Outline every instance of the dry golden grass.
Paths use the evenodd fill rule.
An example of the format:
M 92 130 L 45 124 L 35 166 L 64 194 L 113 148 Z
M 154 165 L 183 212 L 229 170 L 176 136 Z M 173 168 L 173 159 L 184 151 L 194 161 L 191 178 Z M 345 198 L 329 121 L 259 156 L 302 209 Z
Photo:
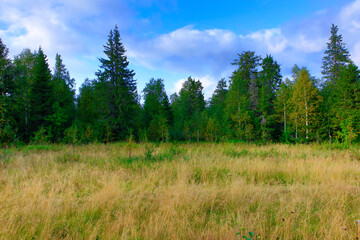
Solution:
M 0 239 L 241 239 L 236 234 L 243 226 L 247 232 L 252 232 L 263 239 L 356 239 L 356 219 L 360 219 L 360 187 L 359 148 L 351 150 L 332 150 L 321 146 L 295 145 L 275 145 L 262 146 L 239 144 L 185 144 L 135 145 L 130 159 L 125 144 L 115 143 L 106 145 L 97 144 L 77 147 L 65 146 L 58 145 L 42 146 L 30 146 L 19 149 L 2 150 L 0 162 Z

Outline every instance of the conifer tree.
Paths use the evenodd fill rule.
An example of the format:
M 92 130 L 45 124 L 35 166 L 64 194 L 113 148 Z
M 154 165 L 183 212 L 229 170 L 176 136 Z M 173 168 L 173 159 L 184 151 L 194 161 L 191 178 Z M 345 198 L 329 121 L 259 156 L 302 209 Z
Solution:
M 47 128 L 49 125 L 49 117 L 53 114 L 54 94 L 52 85 L 51 80 L 51 75 L 46 56 L 43 51 L 41 47 L 40 47 L 36 58 L 33 75 L 33 83 L 31 87 L 30 106 L 31 109 L 30 114 L 30 128 L 33 132 L 37 131 L 42 127 Z
M 274 120 L 274 104 L 275 96 L 281 82 L 282 77 L 280 71 L 280 65 L 275 61 L 270 54 L 263 59 L 261 64 L 262 68 L 259 74 L 259 78 L 258 82 L 259 90 L 258 112 L 261 128 L 261 134 L 263 142 L 270 140 L 275 135 L 276 123 Z
M 339 77 L 344 66 L 345 66 L 351 63 L 349 51 L 345 48 L 345 43 L 343 43 L 342 35 L 338 33 L 339 27 L 333 24 L 332 23 L 331 31 L 331 35 L 327 44 L 327 49 L 323 58 L 322 72 L 323 76 L 323 87 L 321 91 L 324 100 L 323 105 L 323 110 L 327 132 L 329 139 L 331 139 L 334 134 L 337 130 L 338 126 L 336 123 L 336 113 L 339 109 L 335 109 L 335 98 Z
M 104 103 L 108 106 L 105 107 L 109 110 L 103 113 L 106 117 L 107 125 L 113 133 L 115 139 L 125 139 L 131 129 L 135 130 L 137 122 L 139 107 L 138 102 L 138 98 L 136 86 L 136 82 L 134 79 L 135 72 L 128 68 L 129 63 L 125 54 L 126 51 L 121 41 L 120 34 L 116 25 L 115 29 L 110 31 L 106 45 L 104 46 L 106 58 L 101 58 L 100 61 L 101 64 L 100 69 L 97 73 L 98 80 L 103 86 Z
M 239 68 L 232 73 L 229 89 L 226 100 L 226 106 L 225 110 L 230 132 L 233 133 L 233 137 L 244 140 L 252 140 L 255 138 L 254 123 L 255 111 L 257 108 L 258 97 L 257 92 L 258 68 L 261 58 L 255 55 L 255 52 L 244 52 L 238 55 L 240 58 L 231 63 Z
M 337 33 L 339 29 L 337 25 L 332 24 L 331 31 L 331 35 L 327 44 L 327 49 L 323 58 L 322 74 L 325 81 L 325 85 L 331 83 L 335 84 L 337 79 L 340 75 L 341 67 L 346 65 L 351 62 L 350 57 L 349 51 L 345 48 L 345 43 L 343 43 L 342 35 Z
M 53 92 L 56 98 L 52 107 L 53 109 L 53 113 L 50 118 L 51 126 L 53 133 L 55 141 L 59 141 L 62 138 L 66 128 L 70 127 L 75 117 L 75 104 L 74 100 L 75 90 L 75 80 L 71 78 L 69 72 L 66 68 L 60 55 L 56 53 L 54 73 L 52 79 Z

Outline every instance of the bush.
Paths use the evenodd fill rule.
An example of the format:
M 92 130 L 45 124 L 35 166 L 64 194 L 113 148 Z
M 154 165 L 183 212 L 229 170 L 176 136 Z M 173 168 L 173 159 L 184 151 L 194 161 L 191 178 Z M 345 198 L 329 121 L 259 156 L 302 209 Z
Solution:
M 65 130 L 63 141 L 64 143 L 69 144 L 74 144 L 78 142 L 79 136 L 79 132 L 76 126 L 73 126 Z
M 2 146 L 0 146 L 1 147 L 4 147 L 12 143 L 16 140 L 16 134 L 15 132 L 10 125 L 11 124 L 6 124 L 4 128 L 1 128 L 0 126 L 0 143 L 2 143 Z
M 42 127 L 36 132 L 35 132 L 34 136 L 31 141 L 33 145 L 34 144 L 46 144 L 51 142 L 52 137 L 51 133 L 48 133 L 46 129 L 43 127 Z

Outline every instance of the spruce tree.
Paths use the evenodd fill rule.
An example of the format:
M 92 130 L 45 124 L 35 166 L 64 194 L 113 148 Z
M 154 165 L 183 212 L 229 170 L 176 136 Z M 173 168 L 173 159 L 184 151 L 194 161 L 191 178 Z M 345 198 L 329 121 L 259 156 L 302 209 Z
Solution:
M 253 140 L 256 134 L 254 130 L 255 126 L 254 117 L 255 119 L 255 112 L 258 106 L 258 85 L 257 83 L 259 75 L 258 70 L 261 58 L 255 55 L 255 52 L 248 52 L 238 53 L 239 59 L 235 60 L 232 64 L 239 67 L 232 73 L 229 89 L 226 100 L 226 105 L 225 110 L 229 128 L 234 138 L 245 140 Z
M 107 106 L 108 111 L 105 111 L 107 126 L 113 134 L 115 139 L 124 139 L 131 130 L 136 128 L 139 107 L 138 104 L 138 98 L 134 71 L 128 68 L 129 62 L 126 55 L 125 56 L 126 51 L 121 41 L 120 34 L 116 25 L 115 29 L 110 31 L 106 45 L 104 47 L 104 52 L 107 58 L 103 58 L 99 59 L 101 64 L 100 69 L 96 74 L 100 83 L 103 85 L 104 95 L 104 102 Z
M 40 46 L 38 53 L 35 63 L 33 75 L 33 83 L 31 88 L 30 103 L 31 110 L 30 113 L 30 128 L 32 132 L 38 131 L 41 127 L 48 128 L 49 124 L 49 118 L 53 113 L 54 94 L 52 85 L 51 80 L 51 74 L 47 60 L 47 58 Z
M 338 33 L 339 27 L 333 24 L 331 28 L 331 35 L 327 44 L 327 49 L 323 58 L 322 75 L 323 73 L 323 88 L 320 90 L 324 100 L 323 105 L 323 111 L 325 119 L 325 127 L 327 131 L 328 138 L 332 140 L 332 137 L 338 129 L 337 121 L 336 117 L 338 109 L 334 107 L 335 105 L 337 88 L 339 77 L 344 66 L 348 65 L 351 61 L 350 59 L 350 55 L 343 42 L 342 35 Z
M 341 67 L 351 62 L 350 57 L 349 51 L 345 48 L 345 43 L 343 43 L 342 35 L 338 33 L 339 29 L 337 25 L 332 24 L 331 31 L 331 35 L 327 44 L 327 49 L 323 58 L 322 74 L 326 84 L 331 83 L 335 84 L 337 79 L 340 75 Z
M 50 118 L 51 125 L 52 131 L 53 129 L 54 140 L 58 141 L 62 138 L 66 128 L 70 127 L 75 117 L 75 104 L 74 100 L 75 90 L 75 80 L 71 78 L 69 72 L 66 68 L 60 55 L 56 53 L 54 73 L 52 79 L 53 91 L 56 98 L 54 103 L 52 107 L 53 109 L 53 113 Z
M 264 142 L 269 140 L 271 137 L 275 137 L 275 130 L 276 128 L 274 116 L 274 103 L 276 92 L 280 86 L 282 77 L 280 71 L 280 65 L 275 61 L 271 55 L 267 55 L 263 60 L 261 65 L 262 69 L 259 74 L 259 78 L 258 83 L 259 89 L 258 114 L 261 125 L 261 135 Z

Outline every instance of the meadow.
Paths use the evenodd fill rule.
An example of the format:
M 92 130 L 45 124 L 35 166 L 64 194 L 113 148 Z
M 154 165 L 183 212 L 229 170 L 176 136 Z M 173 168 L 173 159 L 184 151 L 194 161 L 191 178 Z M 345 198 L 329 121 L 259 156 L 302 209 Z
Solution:
M 79 146 L 63 145 L 35 145 L 0 150 L 0 239 L 241 239 L 244 234 L 251 239 L 355 239 L 357 235 L 356 219 L 360 219 L 360 147 L 354 146 L 349 149 L 343 149 L 322 145 L 296 145 L 274 144 L 265 145 L 225 143 L 213 144 L 208 143 L 192 144 L 141 144 L 113 143 L 109 144 L 92 144 Z

